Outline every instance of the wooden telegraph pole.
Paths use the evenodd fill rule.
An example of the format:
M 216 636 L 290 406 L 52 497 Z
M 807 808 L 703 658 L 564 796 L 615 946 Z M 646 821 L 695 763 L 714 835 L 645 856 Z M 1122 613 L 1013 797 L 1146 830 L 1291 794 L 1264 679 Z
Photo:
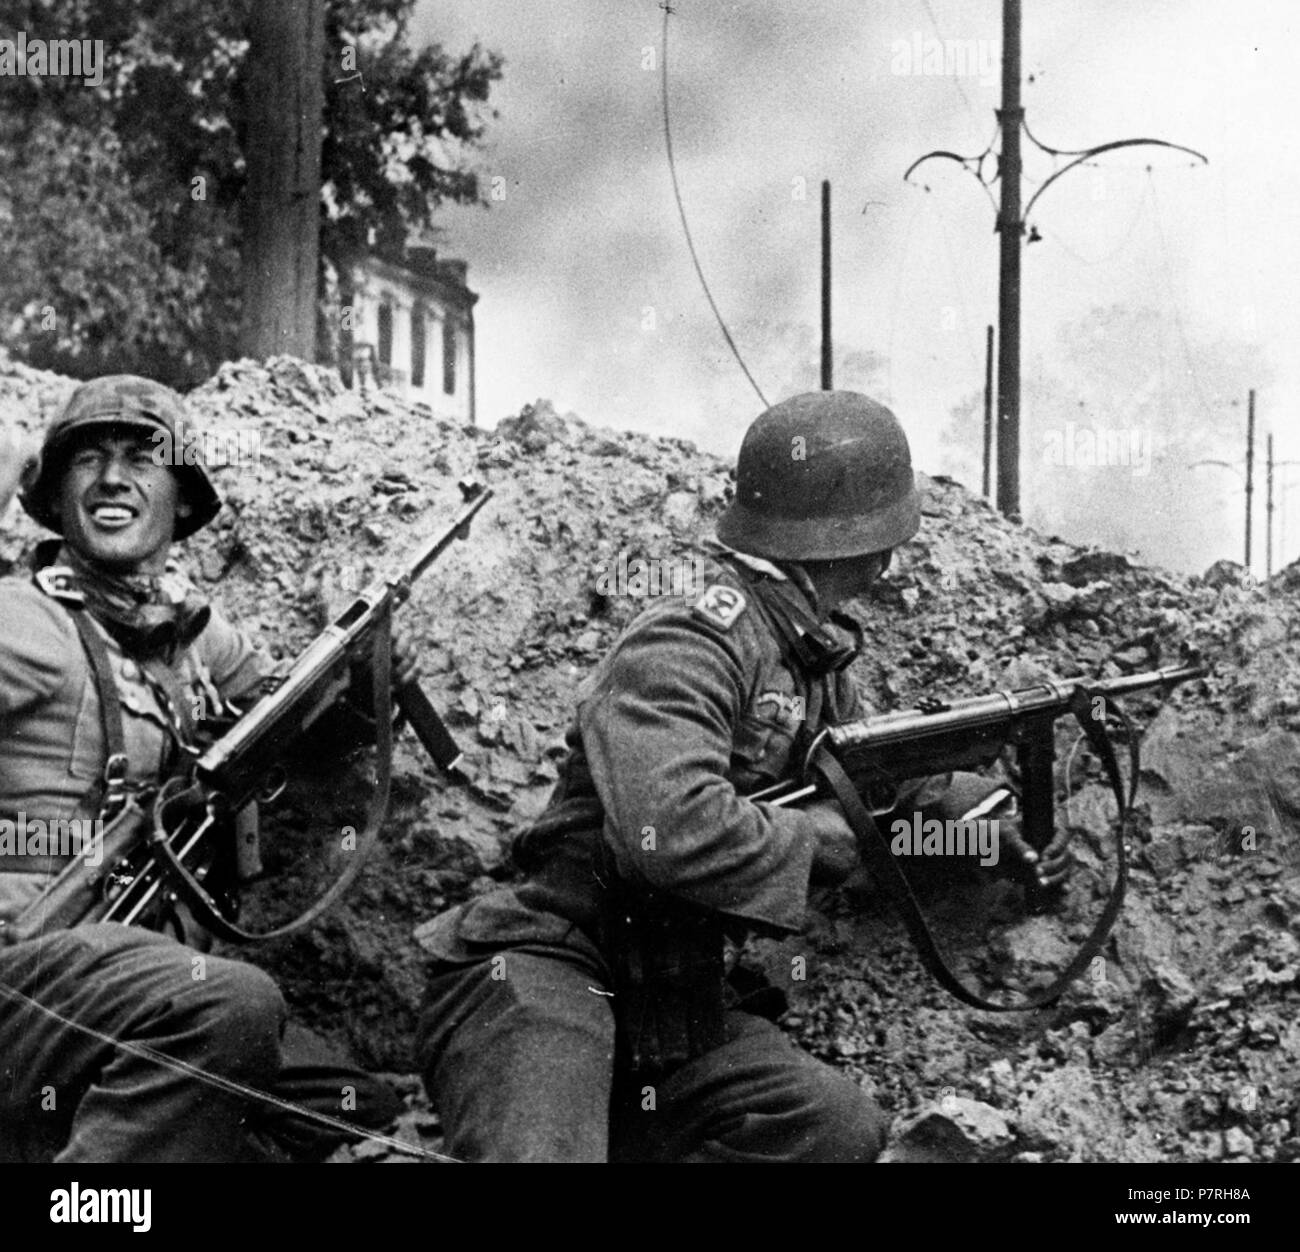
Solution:
M 1021 0 L 1003 0 L 1003 48 L 1002 99 L 998 117 L 1001 141 L 999 167 L 1001 202 L 996 228 L 999 235 L 997 485 L 997 508 L 1008 517 L 1020 517 L 1019 453 L 1020 445 L 1020 298 L 1021 276 L 1021 161 L 1020 136 L 1024 117 L 1020 91 L 1021 57 Z
M 315 357 L 321 179 L 321 137 L 324 95 L 325 0 L 266 0 L 248 7 L 249 42 L 245 118 L 248 140 L 245 151 L 247 181 L 243 210 L 242 264 L 244 281 L 240 350 L 258 359 L 285 352 L 310 361 Z
M 833 390 L 833 356 L 831 318 L 831 186 L 829 180 L 823 180 L 821 187 L 821 263 L 821 317 L 822 327 L 821 350 L 821 389 L 826 391 Z
M 991 486 L 990 482 L 993 435 L 993 372 L 994 350 L 994 328 L 989 324 L 986 329 L 986 351 L 984 397 L 984 421 L 982 477 L 982 494 L 987 500 L 991 494 Z
M 1251 570 L 1252 552 L 1252 507 L 1254 488 L 1255 430 L 1255 389 L 1250 389 L 1248 396 L 1248 417 L 1245 488 L 1245 567 L 1248 574 Z

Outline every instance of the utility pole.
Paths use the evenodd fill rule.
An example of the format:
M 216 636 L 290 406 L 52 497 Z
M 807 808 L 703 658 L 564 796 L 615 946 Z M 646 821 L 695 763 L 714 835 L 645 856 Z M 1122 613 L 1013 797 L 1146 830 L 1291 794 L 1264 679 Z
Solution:
M 821 186 L 822 229 L 821 248 L 821 274 L 822 278 L 821 297 L 822 331 L 821 348 L 821 389 L 827 391 L 833 389 L 833 359 L 831 317 L 831 185 L 829 180 L 823 180 Z
M 312 362 L 316 354 L 319 237 L 321 208 L 321 138 L 324 107 L 325 0 L 279 0 L 248 6 L 247 29 L 249 41 L 244 111 L 247 182 L 243 205 L 242 265 L 244 284 L 239 341 L 242 354 L 261 359 L 284 352 Z
M 986 350 L 984 400 L 983 462 L 982 471 L 982 494 L 987 500 L 991 494 L 990 476 L 993 433 L 993 377 L 994 329 L 991 324 L 986 327 Z
M 1266 480 L 1266 589 L 1273 572 L 1274 535 L 1275 489 L 1276 471 L 1279 466 L 1293 466 L 1300 463 L 1295 460 L 1276 461 L 1274 455 L 1273 435 L 1271 431 L 1267 437 L 1266 450 L 1267 461 Z M 1283 484 L 1281 491 L 1282 503 L 1278 549 L 1285 559 L 1286 514 L 1285 505 L 1287 491 L 1296 484 Z
M 1248 399 L 1248 420 L 1245 489 L 1245 568 L 1248 574 L 1251 569 L 1252 543 L 1252 504 L 1254 488 L 1255 403 L 1255 389 L 1250 389 Z
M 998 175 L 1001 182 L 1001 203 L 996 228 L 999 235 L 997 508 L 1004 514 L 1017 520 L 1020 515 L 1019 459 L 1021 231 L 1021 169 L 1020 134 L 1024 119 L 1021 101 L 1021 0 L 1003 0 L 1003 40 L 1002 103 L 998 115 L 1001 143 Z
M 1274 471 L 1273 436 L 1271 432 L 1267 435 L 1266 517 L 1266 581 L 1271 578 L 1273 563 L 1273 524 L 1274 502 Z
M 1210 465 L 1229 469 L 1243 480 L 1245 497 L 1244 552 L 1244 568 L 1247 575 L 1251 572 L 1252 554 L 1253 502 L 1255 471 L 1255 438 L 1256 434 L 1255 389 L 1248 391 L 1248 411 L 1244 473 L 1241 462 L 1230 462 L 1217 459 L 1204 459 L 1190 463 L 1189 468 Z M 1274 462 L 1272 436 L 1270 432 L 1267 439 L 1267 484 L 1266 509 L 1268 530 L 1266 549 L 1267 576 L 1271 575 L 1272 548 L 1273 476 L 1275 464 L 1294 464 L 1298 462 Z
M 1028 129 L 1020 97 L 1022 0 L 1002 0 L 1002 38 L 1003 50 L 1001 107 L 996 111 L 1001 145 L 996 166 L 1002 185 L 996 230 L 1000 237 L 999 280 L 997 470 L 997 508 L 1006 515 L 1018 520 L 1020 512 L 1019 450 L 1020 446 L 1020 328 L 1021 244 L 1033 207 L 1048 187 L 1068 171 L 1109 151 L 1146 144 L 1184 152 L 1207 164 L 1207 157 L 1185 146 L 1151 138 L 1132 138 L 1108 142 L 1083 150 L 1059 150 L 1039 142 Z M 1041 151 L 1055 158 L 1071 158 L 1044 180 L 1021 211 L 1021 132 Z M 968 158 L 946 150 L 933 150 L 916 160 L 903 175 L 906 182 L 921 164 L 932 159 L 953 160 L 973 174 L 988 191 L 984 168 L 992 147 Z M 1028 235 L 1031 242 L 1040 237 L 1035 230 Z

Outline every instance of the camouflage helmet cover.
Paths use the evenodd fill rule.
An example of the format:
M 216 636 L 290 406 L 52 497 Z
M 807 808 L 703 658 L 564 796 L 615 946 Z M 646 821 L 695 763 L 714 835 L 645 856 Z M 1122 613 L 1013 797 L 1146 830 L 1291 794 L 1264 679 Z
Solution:
M 39 469 L 20 496 L 22 506 L 35 520 L 57 533 L 62 533 L 56 507 L 66 453 L 79 433 L 95 427 L 124 426 L 168 433 L 171 447 L 178 452 L 182 438 L 181 423 L 190 428 L 189 438 L 196 434 L 180 394 L 159 383 L 136 375 L 111 375 L 81 384 L 45 431 Z M 180 481 L 182 491 L 191 508 L 190 516 L 176 519 L 175 540 L 183 540 L 213 519 L 221 507 L 220 498 L 200 459 L 186 448 L 186 456 L 176 455 L 167 462 Z

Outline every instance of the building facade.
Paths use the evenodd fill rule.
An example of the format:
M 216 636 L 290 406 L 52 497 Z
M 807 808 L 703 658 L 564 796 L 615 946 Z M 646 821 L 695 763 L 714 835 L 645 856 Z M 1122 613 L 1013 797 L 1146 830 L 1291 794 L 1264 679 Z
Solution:
M 402 265 L 372 255 L 354 265 L 352 276 L 352 386 L 361 388 L 378 387 L 410 401 L 426 404 L 437 416 L 472 426 L 476 422 L 474 308 L 479 296 L 467 287 L 467 262 L 439 259 L 432 247 L 409 247 Z

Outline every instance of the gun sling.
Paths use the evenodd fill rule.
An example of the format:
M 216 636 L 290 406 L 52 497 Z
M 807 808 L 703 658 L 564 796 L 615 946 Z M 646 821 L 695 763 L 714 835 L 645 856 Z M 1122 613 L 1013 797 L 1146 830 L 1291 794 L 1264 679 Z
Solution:
M 1084 969 L 1103 946 L 1123 904 L 1128 872 L 1125 838 L 1137 784 L 1139 767 L 1137 741 L 1127 717 L 1115 702 L 1080 685 L 1071 695 L 1070 708 L 1103 766 L 1119 809 L 1115 840 L 1117 863 L 1116 879 L 1106 906 L 1073 959 L 1048 987 L 1013 1003 L 996 1003 L 969 990 L 949 967 L 885 835 L 881 831 L 839 761 L 823 744 L 815 754 L 810 766 L 819 773 L 837 799 L 856 838 L 865 865 L 886 888 L 927 968 L 944 988 L 966 1004 L 991 1012 L 1026 1011 L 1052 1004 Z M 1101 709 L 1113 711 L 1126 729 L 1130 754 L 1130 786 L 1126 796 L 1114 748 L 1104 730 L 1105 718 L 1093 717 L 1097 699 L 1102 701 Z
M 287 923 L 264 932 L 247 931 L 225 917 L 218 904 L 178 856 L 164 818 L 170 802 L 188 799 L 189 790 L 168 789 L 155 806 L 152 832 L 149 837 L 150 850 L 159 858 L 180 897 L 190 906 L 199 922 L 214 935 L 229 942 L 242 943 L 284 937 L 309 925 L 331 908 L 354 883 L 376 842 L 388 809 L 393 747 L 393 722 L 391 674 L 390 614 L 386 613 L 373 631 L 373 707 L 376 729 L 376 780 L 365 823 L 343 872 L 310 907 Z

